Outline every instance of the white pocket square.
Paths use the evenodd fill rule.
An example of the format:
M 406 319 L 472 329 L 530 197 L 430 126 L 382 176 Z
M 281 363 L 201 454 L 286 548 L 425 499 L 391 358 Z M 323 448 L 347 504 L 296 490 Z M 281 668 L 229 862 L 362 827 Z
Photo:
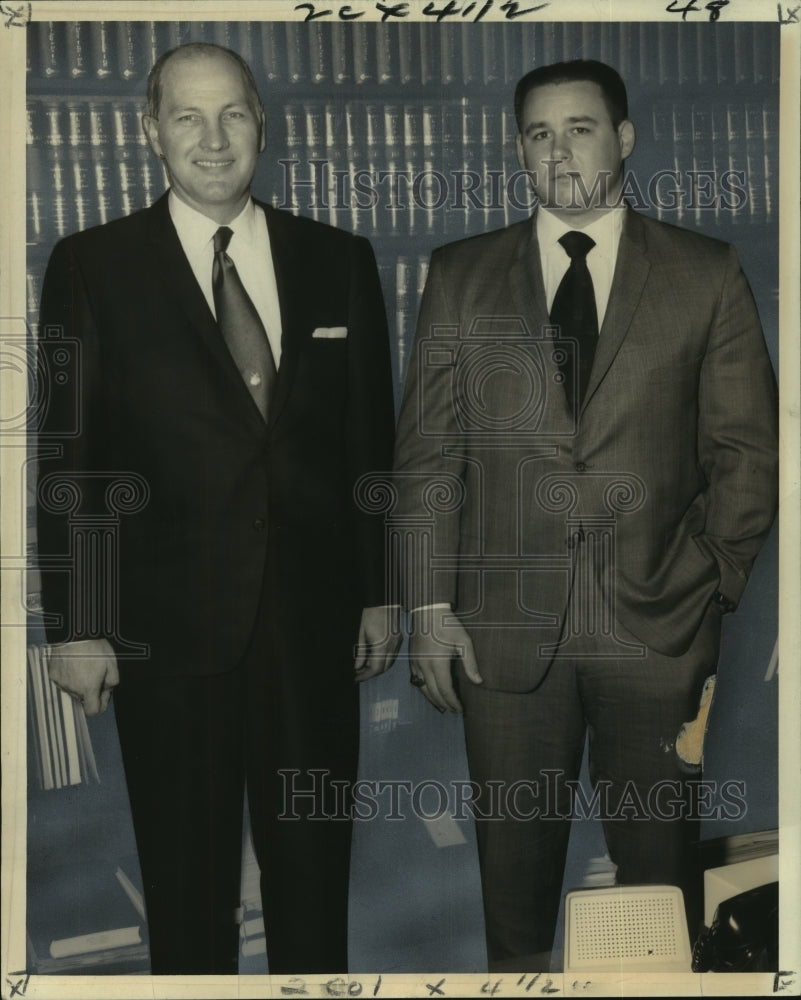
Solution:
M 312 337 L 318 339 L 345 339 L 348 334 L 347 327 L 341 326 L 337 327 L 318 327 L 313 332 Z

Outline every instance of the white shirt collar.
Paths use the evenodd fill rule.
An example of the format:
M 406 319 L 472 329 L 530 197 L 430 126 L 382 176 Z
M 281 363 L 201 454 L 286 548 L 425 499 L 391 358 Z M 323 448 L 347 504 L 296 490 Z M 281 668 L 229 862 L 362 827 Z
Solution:
M 621 203 L 601 215 L 581 230 L 593 239 L 596 245 L 591 252 L 615 258 L 625 215 L 626 205 Z M 536 233 L 541 250 L 550 252 L 564 234 L 576 229 L 540 205 L 536 214 Z
M 168 198 L 169 211 L 184 250 L 190 258 L 204 250 L 220 227 L 218 223 L 190 206 L 170 190 Z M 256 231 L 256 206 L 250 197 L 239 215 L 227 225 L 234 232 L 237 243 L 253 244 Z

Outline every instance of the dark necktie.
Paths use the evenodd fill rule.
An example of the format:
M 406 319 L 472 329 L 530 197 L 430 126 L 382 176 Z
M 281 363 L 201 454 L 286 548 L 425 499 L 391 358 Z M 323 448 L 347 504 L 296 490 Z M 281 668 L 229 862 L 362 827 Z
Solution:
M 233 233 L 230 228 L 223 226 L 214 234 L 214 257 L 212 273 L 212 287 L 218 325 L 228 348 L 262 416 L 266 420 L 277 375 L 275 363 L 265 329 L 251 300 L 243 286 L 233 261 L 226 252 Z
M 568 360 L 562 367 L 566 397 L 571 412 L 577 413 L 581 406 L 588 384 L 598 338 L 598 324 L 594 288 L 585 258 L 595 244 L 589 236 L 579 231 L 570 231 L 558 240 L 572 261 L 561 282 L 553 300 L 550 316 L 551 323 L 559 327 L 561 337 L 575 339 L 577 354 L 575 369 L 578 385 L 573 385 L 573 368 Z

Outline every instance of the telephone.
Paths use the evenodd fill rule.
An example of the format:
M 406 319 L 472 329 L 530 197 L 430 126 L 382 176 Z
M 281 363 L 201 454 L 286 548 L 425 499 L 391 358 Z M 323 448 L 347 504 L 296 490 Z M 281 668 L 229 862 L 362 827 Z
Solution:
M 710 928 L 704 928 L 696 941 L 693 949 L 692 972 L 757 972 L 778 970 L 778 882 L 772 882 L 736 895 L 720 903 Z

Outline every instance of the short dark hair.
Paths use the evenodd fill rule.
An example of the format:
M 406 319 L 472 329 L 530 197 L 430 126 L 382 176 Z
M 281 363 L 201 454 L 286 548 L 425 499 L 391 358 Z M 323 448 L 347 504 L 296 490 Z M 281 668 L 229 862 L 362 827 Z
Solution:
M 536 67 L 521 78 L 516 86 L 514 98 L 514 109 L 519 131 L 522 131 L 522 116 L 523 106 L 528 95 L 534 89 L 545 85 L 587 81 L 596 83 L 600 88 L 614 128 L 628 117 L 628 104 L 625 84 L 616 70 L 600 61 L 579 59 Z
M 237 64 L 241 72 L 250 103 L 257 114 L 263 113 L 263 105 L 251 70 L 246 61 L 236 52 L 223 46 L 206 42 L 190 42 L 173 48 L 161 54 L 149 72 L 147 82 L 147 104 L 148 114 L 154 118 L 158 118 L 161 99 L 161 78 L 164 67 L 171 58 L 197 55 L 212 56 L 216 54 L 223 54 L 233 59 Z

